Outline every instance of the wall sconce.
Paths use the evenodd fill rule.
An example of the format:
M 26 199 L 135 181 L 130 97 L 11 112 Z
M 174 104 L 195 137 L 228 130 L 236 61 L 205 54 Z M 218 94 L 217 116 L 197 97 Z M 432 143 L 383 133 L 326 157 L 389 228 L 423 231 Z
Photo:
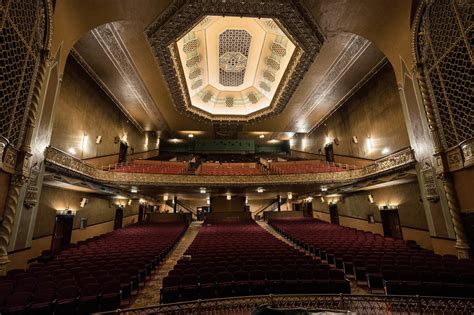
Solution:
M 140 204 L 145 204 L 146 202 L 146 200 L 142 198 L 140 198 L 139 201 Z
M 100 144 L 102 141 L 102 136 L 98 135 L 100 136 L 97 136 L 95 142 L 96 144 Z
M 257 190 L 258 193 L 263 193 L 264 189 L 262 187 L 258 187 Z
M 308 201 L 308 203 L 312 202 L 313 198 L 313 197 L 310 196 L 305 199 L 307 203 Z
M 352 138 L 352 142 L 355 144 L 358 144 L 358 140 L 357 136 L 353 136 Z
M 128 204 L 128 206 L 131 206 L 132 202 L 132 199 L 129 199 Z
M 369 193 L 368 198 L 369 203 L 373 204 L 374 202 L 373 196 L 370 194 Z
M 210 202 L 210 198 L 208 196 L 206 199 L 206 202 L 209 206 Z
M 77 152 L 76 151 L 73 147 L 70 147 L 68 150 L 69 153 L 73 155 L 76 155 Z
M 168 200 L 169 196 L 166 192 L 163 196 L 163 200 L 166 201 Z
M 229 193 L 226 194 L 226 199 L 229 200 L 231 200 L 231 194 Z
M 87 206 L 88 200 L 87 198 L 81 198 L 80 204 L 80 208 L 84 208 L 85 206 L 86 204 Z
M 293 198 L 293 196 L 291 192 L 289 192 L 287 196 L 289 200 L 292 200 Z
M 206 188 L 202 187 L 200 189 L 200 193 L 203 194 L 207 193 L 206 192 Z
M 71 210 L 67 208 L 66 209 L 56 210 L 56 214 L 59 215 L 76 215 L 77 210 Z
M 136 194 L 138 191 L 138 187 L 136 186 L 131 186 L 131 193 Z
M 386 147 L 387 148 L 385 148 L 380 152 L 385 155 L 390 153 L 390 149 Z
M 372 150 L 373 146 L 372 141 L 370 136 L 368 136 L 367 139 L 367 147 L 369 154 Z
M 321 197 L 321 202 L 324 203 L 325 201 L 324 197 L 322 195 Z
M 321 186 L 321 191 L 323 192 L 325 192 L 329 189 L 325 186 Z

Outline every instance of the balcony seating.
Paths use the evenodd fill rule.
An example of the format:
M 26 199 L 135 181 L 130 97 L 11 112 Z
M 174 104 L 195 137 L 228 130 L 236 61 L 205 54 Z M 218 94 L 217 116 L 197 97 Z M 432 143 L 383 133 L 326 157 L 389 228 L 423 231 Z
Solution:
M 327 162 L 319 160 L 301 160 L 298 161 L 273 162 L 269 164 L 269 168 L 273 173 L 278 174 L 292 174 L 315 173 L 338 172 L 356 169 L 356 167 L 351 165 Z
M 228 176 L 251 175 L 261 175 L 265 173 L 262 171 L 261 166 L 256 163 L 203 163 L 196 172 L 197 175 L 217 175 Z
M 186 162 L 157 161 L 151 160 L 136 160 L 128 164 L 122 165 L 119 164 L 109 169 L 116 172 L 135 173 L 159 174 L 163 174 L 176 175 L 183 174 L 187 171 L 188 167 L 188 163 Z
M 321 261 L 303 253 L 289 246 L 271 235 L 250 219 L 231 222 L 216 219 L 212 221 L 208 219 L 203 225 L 195 239 L 186 252 L 184 257 L 178 261 L 174 268 L 164 280 L 161 292 L 162 303 L 169 303 L 181 301 L 261 294 L 332 293 L 350 293 L 350 285 L 343 272 L 329 273 L 330 266 L 321 264 Z
M 0 278 L 0 313 L 5 314 L 87 314 L 100 311 L 113 310 L 120 306 L 122 298 L 129 298 L 132 291 L 138 292 L 140 286 L 172 249 L 186 230 L 186 223 L 175 222 L 143 225 L 134 225 L 92 238 L 74 245 L 69 249 L 63 251 L 51 261 L 45 264 L 39 263 L 32 264 L 27 270 L 10 270 L 5 277 Z
M 466 259 L 459 259 L 453 255 L 437 255 L 430 251 L 422 249 L 413 241 L 403 241 L 355 229 L 327 223 L 319 220 L 304 218 L 280 218 L 272 220 L 268 223 L 287 238 L 296 244 L 309 250 L 313 253 L 345 273 L 348 277 L 353 276 L 359 284 L 367 284 L 370 290 L 384 290 L 386 294 L 433 295 L 456 297 L 474 297 L 474 261 Z

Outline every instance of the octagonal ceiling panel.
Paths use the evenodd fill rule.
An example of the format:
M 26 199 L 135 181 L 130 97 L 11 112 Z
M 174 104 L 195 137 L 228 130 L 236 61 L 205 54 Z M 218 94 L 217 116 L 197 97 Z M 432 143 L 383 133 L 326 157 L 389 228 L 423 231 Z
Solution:
M 177 41 L 177 45 L 183 73 L 186 79 L 186 86 L 192 107 L 206 112 L 214 116 L 246 116 L 270 107 L 274 96 L 292 57 L 296 47 L 274 20 L 263 18 L 206 16 L 192 29 Z
M 181 112 L 195 118 L 213 123 L 228 122 L 252 122 L 279 114 L 283 110 L 304 74 L 318 53 L 323 42 L 323 36 L 303 7 L 298 6 L 298 2 L 281 0 L 269 2 L 259 1 L 239 1 L 219 2 L 203 0 L 199 2 L 181 0 L 174 3 L 148 27 L 145 32 L 162 69 L 176 107 Z

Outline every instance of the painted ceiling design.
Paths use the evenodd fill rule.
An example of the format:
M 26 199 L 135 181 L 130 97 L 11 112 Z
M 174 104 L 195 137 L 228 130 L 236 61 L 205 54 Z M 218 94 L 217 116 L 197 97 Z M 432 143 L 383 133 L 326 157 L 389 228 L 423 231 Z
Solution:
M 293 55 L 296 47 L 273 20 L 264 18 L 205 16 L 202 21 L 176 42 L 183 72 L 186 79 L 187 92 L 190 98 L 190 106 L 212 115 L 229 116 L 245 116 L 270 107 L 274 96 Z
M 213 123 L 246 123 L 264 119 L 281 113 L 290 99 L 296 88 L 321 48 L 324 38 L 318 27 L 297 3 L 280 0 L 276 1 L 273 6 L 265 6 L 265 16 L 259 14 L 261 2 L 250 2 L 240 6 L 235 3 L 209 1 L 203 0 L 197 7 L 193 1 L 176 1 L 148 27 L 145 33 L 159 63 L 178 111 L 196 119 Z

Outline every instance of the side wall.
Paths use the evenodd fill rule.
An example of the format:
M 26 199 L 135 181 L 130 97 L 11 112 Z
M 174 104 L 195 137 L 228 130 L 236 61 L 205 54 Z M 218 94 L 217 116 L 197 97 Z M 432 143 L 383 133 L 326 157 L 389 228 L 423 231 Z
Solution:
M 338 139 L 338 145 L 333 144 L 334 154 L 361 158 L 376 159 L 388 154 L 381 151 L 385 148 L 391 153 L 409 146 L 409 141 L 405 123 L 399 94 L 395 76 L 391 65 L 387 64 L 325 121 L 325 123 L 308 135 L 299 134 L 293 138 L 291 149 L 301 151 L 324 154 L 325 138 Z M 353 135 L 359 139 L 356 145 L 352 140 Z M 371 140 L 371 150 L 368 146 L 368 136 Z
M 398 185 L 354 193 L 343 197 L 326 197 L 324 204 L 317 197 L 313 201 L 313 216 L 327 222 L 330 221 L 328 201 L 337 202 L 340 225 L 351 227 L 383 235 L 383 230 L 379 207 L 387 204 L 398 205 L 399 214 L 403 237 L 406 240 L 414 240 L 424 248 L 431 249 L 438 253 L 445 254 L 455 254 L 454 241 L 455 240 L 431 237 L 427 225 L 423 205 L 419 199 L 419 189 L 417 181 Z M 376 223 L 368 223 L 368 215 L 373 215 Z M 368 200 L 369 193 L 373 196 L 374 202 L 372 205 Z
M 136 153 L 148 151 L 157 149 L 157 139 L 154 133 L 142 133 L 130 123 L 125 116 L 73 58 L 69 57 L 67 63 L 57 104 L 51 141 L 51 145 L 67 152 L 73 148 L 77 157 L 90 158 L 115 154 L 119 153 L 119 144 L 113 140 L 117 137 L 122 138 L 126 136 L 129 148 L 133 147 Z M 97 136 L 102 136 L 102 142 L 98 145 L 94 142 Z M 109 160 L 103 163 L 108 164 Z
M 50 248 L 55 221 L 56 211 L 68 207 L 72 210 L 78 210 L 74 219 L 71 241 L 73 243 L 98 235 L 113 231 L 114 223 L 115 211 L 117 207 L 116 202 L 125 205 L 124 210 L 123 227 L 138 222 L 138 201 L 134 200 L 129 207 L 126 200 L 111 200 L 99 195 L 69 190 L 48 186 L 44 186 L 39 205 L 38 214 L 33 239 L 31 247 L 18 251 L 9 253 L 10 262 L 8 269 L 23 268 L 27 267 L 27 261 L 40 255 L 42 251 Z M 86 229 L 79 229 L 80 221 L 82 217 L 88 218 Z M 82 197 L 89 200 L 87 205 L 83 208 L 79 209 L 79 203 Z

